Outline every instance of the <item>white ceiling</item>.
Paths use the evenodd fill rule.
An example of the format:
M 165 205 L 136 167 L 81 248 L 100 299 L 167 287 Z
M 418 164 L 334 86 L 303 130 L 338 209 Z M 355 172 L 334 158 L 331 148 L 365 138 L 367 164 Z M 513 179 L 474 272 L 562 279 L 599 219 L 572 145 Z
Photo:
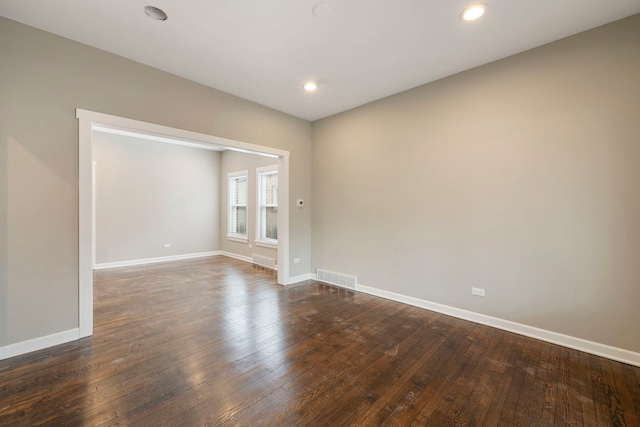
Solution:
M 0 0 L 0 15 L 101 49 L 308 120 L 316 120 L 401 91 L 640 12 L 640 0 L 484 0 L 490 10 L 481 20 L 470 23 L 460 21 L 459 13 L 474 0 L 92 0 Z M 142 10 L 147 3 L 159 7 L 170 16 L 165 23 L 149 19 Z M 327 17 L 315 17 L 313 7 L 319 2 L 327 3 L 332 11 Z M 321 85 L 315 94 L 304 93 L 302 86 L 307 80 L 317 80 Z

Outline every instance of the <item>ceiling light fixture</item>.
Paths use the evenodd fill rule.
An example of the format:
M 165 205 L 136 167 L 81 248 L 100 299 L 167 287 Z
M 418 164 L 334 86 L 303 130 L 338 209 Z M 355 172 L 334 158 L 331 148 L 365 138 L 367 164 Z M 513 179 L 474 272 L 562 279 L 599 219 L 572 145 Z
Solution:
M 161 21 L 166 21 L 168 18 L 167 14 L 164 11 L 159 8 L 152 6 L 147 5 L 149 6 L 145 6 L 144 11 L 146 15 L 153 19 Z
M 460 19 L 464 21 L 473 21 L 478 19 L 484 15 L 488 9 L 488 6 L 485 4 L 475 4 L 471 5 L 464 9 L 460 15 Z
M 309 92 L 313 92 L 317 90 L 317 84 L 314 82 L 306 82 L 303 87 L 305 91 Z
M 331 12 L 331 6 L 328 4 L 323 2 L 319 2 L 321 3 L 318 3 L 313 6 L 312 11 L 315 16 L 319 18 L 323 18 L 329 16 Z

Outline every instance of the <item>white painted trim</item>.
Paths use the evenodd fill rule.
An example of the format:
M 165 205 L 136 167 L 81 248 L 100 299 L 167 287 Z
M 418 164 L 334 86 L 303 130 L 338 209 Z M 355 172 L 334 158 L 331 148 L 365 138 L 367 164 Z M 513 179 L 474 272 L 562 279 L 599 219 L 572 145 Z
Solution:
M 261 240 L 255 240 L 254 242 L 256 246 L 257 246 L 274 249 L 278 249 L 278 245 L 277 243 L 275 244 L 267 241 Z
M 226 239 L 230 241 L 233 241 L 239 243 L 248 243 L 248 239 L 245 237 L 238 237 L 235 235 L 226 235 Z
M 278 164 L 274 165 L 270 165 L 256 168 L 255 182 L 256 192 L 256 200 L 255 209 L 256 213 L 255 224 L 255 238 L 254 243 L 259 246 L 278 249 L 278 240 L 266 240 L 261 238 L 262 226 L 261 222 L 262 218 L 262 212 L 261 208 L 262 204 L 262 180 L 261 173 L 278 172 Z M 278 199 L 279 197 L 279 188 L 278 190 Z M 280 206 L 279 202 L 277 206 Z M 279 232 L 279 225 L 278 230 Z
M 111 115 L 78 108 L 76 110 L 76 117 L 81 120 L 85 120 L 103 128 L 107 127 L 159 137 L 163 137 L 173 139 L 177 138 L 204 145 L 210 144 L 253 154 L 267 154 L 280 157 L 291 155 L 288 151 L 278 149 L 244 142 L 171 127 Z
M 236 259 L 247 262 L 253 264 L 253 261 L 251 257 L 249 257 L 232 253 L 224 251 L 220 251 L 220 255 Z
M 96 240 L 97 242 L 96 235 L 96 174 L 97 162 L 92 160 L 92 175 L 91 179 L 92 193 L 92 219 L 91 217 L 92 225 L 92 264 L 95 269 L 96 261 Z
M 97 270 L 113 268 L 148 264 L 180 260 L 199 258 L 220 255 L 221 251 L 211 251 L 207 252 L 195 253 L 151 258 L 121 261 L 116 262 L 100 263 L 95 265 L 95 269 Z
M 223 251 L 221 251 L 220 255 L 227 256 L 227 257 L 243 261 L 252 264 L 254 264 L 263 268 L 269 269 L 271 270 L 278 271 L 277 265 L 273 268 L 264 265 L 256 264 L 255 264 L 252 257 L 245 256 L 229 252 Z
M 289 155 L 279 157 L 278 162 L 279 183 L 278 198 L 278 205 L 282 207 L 278 212 L 277 222 L 278 226 L 278 240 L 277 263 L 278 267 L 277 284 L 286 285 L 289 281 L 290 274 L 289 257 L 289 213 L 290 209 L 289 202 L 289 160 Z
M 92 153 L 92 130 L 94 126 L 108 127 L 161 137 L 176 138 L 200 144 L 220 146 L 231 150 L 277 158 L 279 173 L 279 205 L 285 207 L 278 213 L 278 228 L 280 235 L 278 255 L 278 283 L 282 284 L 287 283 L 289 276 L 289 159 L 290 155 L 289 151 L 199 133 L 77 108 L 79 144 L 78 155 L 79 175 L 79 231 L 79 257 L 78 261 L 79 283 L 78 321 L 81 338 L 93 334 L 93 264 L 92 237 L 93 231 L 92 222 L 93 208 L 91 202 L 94 193 L 91 185 Z
M 447 315 L 515 333 L 599 356 L 621 362 L 640 367 L 640 353 L 635 352 L 562 334 L 510 321 L 425 300 L 375 288 L 357 284 L 355 290 L 365 293 L 422 308 Z
M 79 186 L 78 190 L 79 200 L 79 240 L 78 245 L 79 253 L 78 264 L 79 262 L 78 316 L 79 334 L 81 338 L 93 335 L 93 287 L 94 247 L 93 242 L 94 236 L 93 217 L 93 194 L 92 171 L 93 167 L 92 144 L 92 123 L 89 115 L 79 121 L 79 136 L 78 159 Z M 82 110 L 76 110 L 77 117 L 81 116 Z
M 0 360 L 6 359 L 28 353 L 61 344 L 76 340 L 80 338 L 80 332 L 78 328 L 73 329 L 44 336 L 8 345 L 0 348 Z
M 102 126 L 97 125 L 93 127 L 94 131 L 136 138 L 140 139 L 166 143 L 194 148 L 204 149 L 214 151 L 224 151 L 224 147 L 218 146 L 211 144 L 204 144 L 193 141 L 180 140 L 175 138 L 160 137 L 148 134 L 137 132 Z
M 226 226 L 227 232 L 226 239 L 241 243 L 248 243 L 248 233 L 250 217 L 250 212 L 248 204 L 249 198 L 248 196 L 249 192 L 249 174 L 248 170 L 240 170 L 242 171 L 231 172 L 227 174 L 227 192 L 226 190 L 227 200 L 227 222 Z M 247 182 L 247 191 L 246 198 L 247 202 L 246 209 L 246 229 L 244 235 L 236 233 L 232 228 L 232 219 L 233 215 L 231 202 L 232 198 L 231 183 L 233 178 L 237 178 L 238 177 L 245 177 Z
M 316 275 L 311 273 L 307 273 L 309 274 L 297 275 L 299 276 L 290 277 L 287 284 L 288 285 L 294 284 L 309 280 L 316 280 Z

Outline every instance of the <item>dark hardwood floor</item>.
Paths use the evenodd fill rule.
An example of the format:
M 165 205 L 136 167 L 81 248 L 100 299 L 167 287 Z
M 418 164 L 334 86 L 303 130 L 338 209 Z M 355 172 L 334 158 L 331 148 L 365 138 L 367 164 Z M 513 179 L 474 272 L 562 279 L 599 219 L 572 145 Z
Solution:
M 640 426 L 640 369 L 631 366 L 406 305 L 313 282 L 286 287 L 276 286 L 274 273 L 225 256 L 99 271 L 95 275 L 95 332 L 92 337 L 0 362 L 0 426 L 93 426 L 100 425 L 149 426 L 252 425 L 295 426 Z

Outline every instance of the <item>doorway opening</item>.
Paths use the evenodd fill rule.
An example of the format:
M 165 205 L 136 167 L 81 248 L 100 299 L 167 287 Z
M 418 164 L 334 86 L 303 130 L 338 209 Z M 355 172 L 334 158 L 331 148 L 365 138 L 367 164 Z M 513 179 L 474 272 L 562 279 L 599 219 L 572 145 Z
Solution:
M 90 336 L 93 332 L 93 270 L 95 259 L 95 218 L 94 199 L 95 195 L 93 171 L 92 136 L 94 130 L 109 129 L 115 132 L 136 133 L 157 140 L 169 140 L 200 148 L 218 147 L 222 149 L 271 157 L 277 159 L 279 180 L 278 196 L 278 205 L 282 206 L 277 215 L 278 241 L 277 262 L 277 284 L 288 285 L 289 277 L 289 152 L 273 148 L 155 124 L 76 108 L 76 116 L 79 121 L 79 296 L 78 313 L 80 337 Z

